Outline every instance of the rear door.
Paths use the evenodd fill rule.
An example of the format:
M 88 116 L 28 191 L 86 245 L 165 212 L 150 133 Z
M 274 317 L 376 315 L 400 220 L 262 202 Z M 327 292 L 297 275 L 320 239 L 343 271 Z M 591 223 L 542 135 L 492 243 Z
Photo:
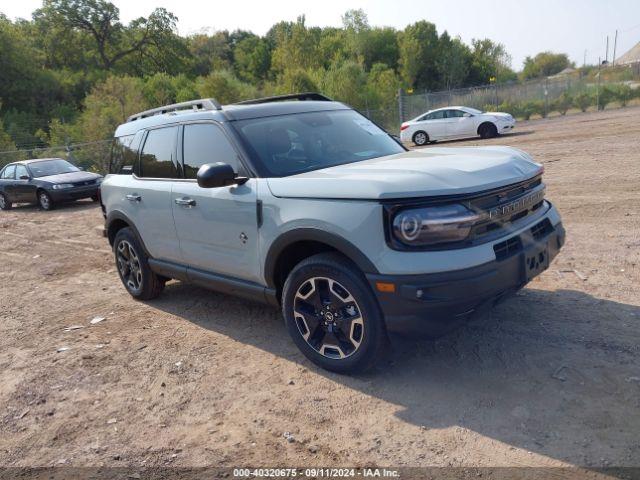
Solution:
M 474 122 L 472 117 L 466 116 L 464 111 L 457 109 L 447 109 L 445 113 L 447 120 L 447 136 L 452 137 L 463 137 L 475 135 L 474 128 Z
M 203 164 L 221 162 L 230 164 L 236 172 L 244 175 L 237 150 L 222 128 L 215 122 L 188 123 L 183 126 L 181 154 L 185 181 L 173 183 L 172 207 L 182 255 L 186 265 L 197 269 L 250 281 L 259 281 L 257 230 L 257 204 L 256 179 L 249 179 L 245 184 L 206 189 L 198 186 L 196 178 L 197 171 Z
M 37 200 L 36 193 L 37 188 L 32 179 L 30 173 L 25 165 L 18 164 L 16 165 L 15 178 L 15 194 L 18 202 L 34 202 Z
M 2 175 L 0 177 L 0 185 L 4 194 L 8 197 L 9 201 L 13 202 L 17 202 L 15 190 L 15 165 L 9 165 L 2 171 Z
M 438 110 L 431 113 L 425 116 L 424 129 L 429 136 L 430 140 L 434 140 L 446 137 L 447 136 L 446 125 L 447 120 L 446 119 L 443 110 Z
M 134 173 L 127 187 L 123 189 L 125 212 L 133 222 L 138 230 L 147 249 L 152 257 L 177 262 L 181 262 L 178 240 L 172 214 L 171 197 L 172 184 L 182 176 L 177 161 L 177 144 L 178 126 L 167 126 L 148 130 L 144 139 L 138 160 L 134 168 Z

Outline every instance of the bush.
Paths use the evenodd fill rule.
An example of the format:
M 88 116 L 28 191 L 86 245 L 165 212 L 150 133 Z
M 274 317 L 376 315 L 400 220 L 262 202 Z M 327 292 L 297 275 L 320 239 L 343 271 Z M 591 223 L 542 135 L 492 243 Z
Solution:
M 584 112 L 592 105 L 594 104 L 594 99 L 588 92 L 582 92 L 574 97 L 574 106 Z
M 612 88 L 608 86 L 603 86 L 600 90 L 598 98 L 598 110 L 604 110 L 606 106 L 617 98 L 616 92 Z
M 573 103 L 573 99 L 571 95 L 567 92 L 563 92 L 562 95 L 552 102 L 551 106 L 551 110 L 557 111 L 564 116 L 572 105 Z
M 615 94 L 616 98 L 619 102 L 622 107 L 625 107 L 629 101 L 634 97 L 634 91 L 628 85 L 622 84 L 615 87 Z
M 529 120 L 533 114 L 538 113 L 538 105 L 536 101 L 529 101 L 521 103 L 521 115 L 524 120 Z

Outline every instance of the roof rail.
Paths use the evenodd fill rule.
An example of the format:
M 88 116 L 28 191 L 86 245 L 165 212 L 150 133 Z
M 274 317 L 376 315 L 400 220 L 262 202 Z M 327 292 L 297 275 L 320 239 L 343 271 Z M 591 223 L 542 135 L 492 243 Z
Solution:
M 205 99 L 201 99 L 178 103 L 152 109 L 137 113 L 128 117 L 127 122 L 129 122 L 156 115 L 183 110 L 190 108 L 195 111 L 202 110 L 221 110 L 222 106 L 213 98 L 209 98 Z
M 250 105 L 292 100 L 305 101 L 334 101 L 330 98 L 317 92 L 305 92 L 303 93 L 299 93 L 275 96 L 236 102 L 235 105 Z

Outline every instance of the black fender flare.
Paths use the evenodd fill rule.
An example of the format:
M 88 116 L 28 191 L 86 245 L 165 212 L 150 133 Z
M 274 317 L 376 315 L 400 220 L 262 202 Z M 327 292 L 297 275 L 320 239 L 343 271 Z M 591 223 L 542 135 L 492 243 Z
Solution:
M 268 287 L 275 288 L 274 276 L 277 261 L 281 253 L 289 246 L 300 241 L 314 241 L 328 245 L 352 260 L 364 273 L 371 273 L 375 274 L 379 273 L 377 269 L 370 259 L 355 246 L 352 243 L 336 234 L 315 228 L 308 228 L 304 227 L 291 230 L 284 233 L 277 237 L 271 245 L 267 253 L 264 266 L 264 276 Z
M 109 243 L 113 248 L 113 239 L 109 233 L 110 228 L 114 221 L 118 220 L 125 222 L 128 226 L 133 231 L 136 238 L 142 247 L 147 257 L 151 258 L 151 256 L 142 238 L 133 221 L 123 212 L 118 210 L 110 211 L 105 220 L 105 229 Z

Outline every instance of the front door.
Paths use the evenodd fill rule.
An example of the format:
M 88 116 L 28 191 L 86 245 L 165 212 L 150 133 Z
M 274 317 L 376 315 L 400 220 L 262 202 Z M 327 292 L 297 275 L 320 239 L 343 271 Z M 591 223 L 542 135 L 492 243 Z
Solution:
M 124 208 L 138 230 L 147 249 L 153 258 L 172 261 L 180 263 L 181 259 L 178 239 L 173 219 L 171 196 L 172 184 L 181 177 L 177 161 L 177 142 L 178 126 L 172 126 L 148 130 L 132 180 L 124 193 Z
M 257 219 L 257 181 L 251 178 L 245 184 L 213 188 L 202 188 L 197 185 L 196 174 L 202 164 L 221 162 L 231 164 L 237 174 L 240 168 L 237 152 L 223 130 L 213 122 L 185 124 L 183 128 L 183 140 L 182 159 L 185 181 L 173 183 L 172 206 L 183 259 L 187 265 L 197 269 L 250 281 L 259 281 Z
M 16 202 L 33 202 L 37 201 L 36 192 L 37 188 L 33 183 L 31 176 L 27 168 L 23 164 L 16 165 L 14 190 L 15 189 Z

